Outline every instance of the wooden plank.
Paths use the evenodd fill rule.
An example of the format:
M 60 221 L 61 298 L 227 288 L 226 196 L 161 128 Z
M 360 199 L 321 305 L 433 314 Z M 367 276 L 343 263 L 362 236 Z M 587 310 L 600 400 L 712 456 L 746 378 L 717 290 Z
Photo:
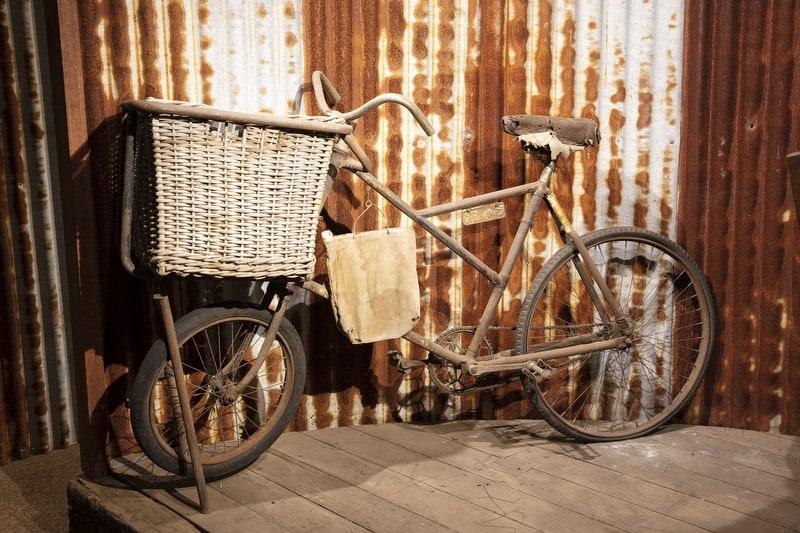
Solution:
M 493 479 L 454 467 L 441 458 L 427 456 L 351 428 L 339 428 L 316 432 L 310 432 L 309 436 L 342 450 L 406 476 L 418 482 L 450 494 L 471 505 L 498 512 L 544 531 L 615 530 L 610 524 L 606 524 L 582 513 L 547 501 L 519 488 L 516 483 L 498 483 Z M 427 440 L 433 442 L 438 440 L 427 435 Z
M 208 486 L 209 506 L 211 511 L 207 514 L 200 513 L 196 506 L 197 492 L 193 486 L 170 489 L 139 489 L 151 498 L 179 514 L 194 525 L 206 531 L 213 532 L 238 531 L 246 532 L 251 531 L 278 530 L 278 526 L 269 519 L 257 513 L 217 490 L 213 484 Z M 236 475 L 227 480 L 233 484 L 236 480 Z
M 353 484 L 401 507 L 426 516 L 444 527 L 466 531 L 484 531 L 490 528 L 506 528 L 519 531 L 536 531 L 532 527 L 488 509 L 466 505 L 464 501 L 403 475 L 362 460 L 350 454 L 309 437 L 307 433 L 285 433 L 273 448 L 277 452 L 319 469 L 343 481 Z
M 140 531 L 151 531 L 165 533 L 175 533 L 192 532 L 197 531 L 178 514 L 152 500 L 145 495 L 108 478 L 103 478 L 95 482 L 80 478 L 68 482 L 67 492 L 70 508 L 70 528 L 77 531 L 89 530 L 89 528 Z
M 500 458 L 443 435 L 433 435 L 436 440 L 419 436 L 428 428 L 396 424 L 357 428 L 358 430 L 427 455 L 432 455 L 455 466 L 501 481 L 518 477 L 517 472 L 533 469 L 576 483 L 595 491 L 617 498 L 634 506 L 639 506 L 706 529 L 716 529 L 747 524 L 749 528 L 757 527 L 759 531 L 780 530 L 774 526 L 741 513 L 694 497 L 587 462 L 580 461 L 540 449 L 537 442 L 532 441 L 530 447 L 523 444 L 516 447 L 523 452 Z M 466 442 L 480 440 L 473 435 Z M 490 441 L 491 436 L 487 435 L 483 442 Z
M 766 433 L 762 431 L 752 431 L 745 429 L 736 429 L 706 426 L 671 426 L 682 431 L 690 431 L 705 439 L 714 439 L 706 442 L 710 445 L 714 446 L 713 440 L 720 440 L 725 442 L 727 446 L 732 446 L 746 450 L 753 450 L 748 452 L 752 455 L 762 455 L 779 464 L 800 464 L 800 444 L 784 438 L 774 433 Z
M 770 451 L 792 449 L 800 456 L 800 437 L 770 432 L 736 429 L 714 426 L 702 426 L 672 425 L 671 428 L 691 428 L 703 434 L 717 438 L 722 438 L 734 442 L 765 451 Z
M 255 473 L 268 479 L 334 513 L 370 530 L 391 533 L 406 533 L 410 531 L 424 531 L 434 533 L 447 530 L 444 527 L 414 512 L 397 506 L 360 488 L 347 483 L 324 472 L 299 462 L 270 452 L 249 468 Z
M 262 516 L 281 530 L 290 531 L 340 531 L 345 532 L 366 531 L 366 529 L 269 480 L 265 477 L 246 469 L 234 477 L 213 483 L 215 488 L 230 498 Z
M 792 446 L 783 447 L 779 452 L 777 448 L 765 451 L 736 440 L 742 432 L 736 431 L 736 437 L 726 439 L 710 435 L 696 427 L 684 427 L 679 429 L 660 432 L 645 438 L 653 441 L 669 444 L 691 453 L 714 457 L 792 480 L 796 480 L 800 464 L 794 460 L 788 460 Z M 745 440 L 745 435 L 740 435 Z M 799 447 L 794 447 L 796 452 Z
M 787 527 L 800 529 L 800 507 L 792 500 L 797 498 L 797 491 L 783 485 L 784 478 L 761 477 L 762 472 L 752 471 L 753 475 L 746 479 L 739 479 L 744 474 L 730 475 L 718 470 L 732 467 L 729 463 L 719 462 L 710 467 L 705 463 L 716 459 L 691 456 L 665 444 L 648 444 L 645 439 L 603 444 L 582 444 L 556 437 L 539 421 L 454 423 L 434 426 L 421 426 L 425 431 L 437 434 L 442 438 L 458 442 L 499 458 L 504 458 L 519 454 L 522 458 L 533 448 L 546 450 L 576 460 L 611 469 L 682 493 L 694 495 L 721 506 L 744 513 L 758 519 Z M 551 435 L 550 440 L 535 437 L 542 434 Z M 708 474 L 728 478 L 718 479 Z M 492 435 L 486 435 L 487 429 Z

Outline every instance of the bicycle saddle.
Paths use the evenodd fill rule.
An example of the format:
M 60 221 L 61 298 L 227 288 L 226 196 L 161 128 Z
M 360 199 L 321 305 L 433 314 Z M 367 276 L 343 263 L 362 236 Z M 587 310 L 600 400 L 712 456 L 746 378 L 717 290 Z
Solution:
M 590 119 L 582 118 L 556 117 L 539 115 L 515 115 L 503 117 L 502 124 L 506 132 L 516 136 L 526 150 L 533 152 L 542 151 L 547 147 L 553 160 L 562 154 L 566 155 L 575 150 L 582 150 L 587 146 L 592 146 L 598 143 L 600 139 L 599 129 L 597 123 Z

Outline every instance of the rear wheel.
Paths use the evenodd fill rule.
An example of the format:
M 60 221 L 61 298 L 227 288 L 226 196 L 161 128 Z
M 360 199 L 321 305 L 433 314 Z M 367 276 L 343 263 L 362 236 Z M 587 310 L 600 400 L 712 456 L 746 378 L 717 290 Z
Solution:
M 659 234 L 638 228 L 611 228 L 590 233 L 582 239 L 610 289 L 616 296 L 631 330 L 630 345 L 624 348 L 542 361 L 535 379 L 524 375 L 525 387 L 541 415 L 565 435 L 588 441 L 609 441 L 645 435 L 663 425 L 687 403 L 700 381 L 708 362 L 714 334 L 715 315 L 711 290 L 699 267 L 681 247 Z M 538 344 L 561 341 L 573 336 L 594 335 L 599 339 L 611 337 L 611 326 L 601 319 L 576 268 L 578 255 L 574 245 L 570 244 L 558 251 L 539 272 L 524 301 L 517 329 L 516 353 L 530 353 Z
M 211 307 L 196 310 L 177 321 L 176 332 L 205 474 L 211 478 L 229 475 L 249 465 L 275 441 L 289 423 L 297 407 L 305 381 L 306 365 L 302 343 L 294 327 L 286 320 L 282 321 L 271 347 L 264 346 L 264 337 L 273 315 L 264 309 L 244 307 Z M 171 363 L 163 340 L 153 344 L 137 374 L 131 396 L 131 415 L 134 434 L 141 448 L 154 463 L 172 473 L 185 473 L 191 470 L 191 463 L 182 430 Z M 267 355 L 256 376 L 240 393 L 232 395 L 229 390 L 237 385 L 265 349 Z

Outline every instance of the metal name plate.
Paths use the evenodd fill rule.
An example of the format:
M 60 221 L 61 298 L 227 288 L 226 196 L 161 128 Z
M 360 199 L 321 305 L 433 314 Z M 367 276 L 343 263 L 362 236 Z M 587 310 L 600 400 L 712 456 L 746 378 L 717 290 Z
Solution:
M 462 210 L 462 221 L 463 225 L 471 225 L 504 218 L 506 216 L 505 205 L 501 200 L 492 204 L 484 205 Z

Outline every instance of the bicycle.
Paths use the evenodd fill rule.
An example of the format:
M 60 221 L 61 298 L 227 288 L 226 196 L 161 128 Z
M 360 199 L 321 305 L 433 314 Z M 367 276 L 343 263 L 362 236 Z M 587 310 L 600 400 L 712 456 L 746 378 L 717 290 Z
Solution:
M 318 108 L 334 122 L 327 126 L 339 141 L 332 153 L 334 172 L 350 170 L 394 207 L 450 249 L 494 286 L 477 326 L 454 326 L 434 341 L 410 330 L 402 337 L 428 352 L 428 359 L 415 362 L 397 354 L 397 365 L 402 371 L 425 365 L 439 388 L 453 394 L 474 392 L 476 380 L 503 372 L 519 372 L 526 392 L 543 418 L 564 435 L 584 441 L 608 441 L 641 436 L 658 429 L 685 406 L 700 383 L 711 353 L 716 320 L 712 292 L 698 265 L 680 246 L 658 233 L 634 227 L 605 228 L 579 237 L 550 188 L 559 157 L 600 142 L 597 124 L 587 119 L 528 116 L 503 117 L 504 130 L 520 139 L 524 150 L 547 159 L 538 181 L 416 210 L 373 176 L 370 161 L 352 131 L 358 118 L 388 102 L 405 107 L 429 137 L 434 130 L 416 104 L 400 94 L 383 94 L 346 113 L 334 110 L 341 97 L 326 76 L 319 71 L 313 73 L 311 87 Z M 186 441 L 177 413 L 176 376 L 184 377 L 205 476 L 223 477 L 250 465 L 284 430 L 297 407 L 305 379 L 306 361 L 303 345 L 295 328 L 284 317 L 289 296 L 299 287 L 329 299 L 329 288 L 308 278 L 272 277 L 260 306 L 236 302 L 196 309 L 176 322 L 174 343 L 180 348 L 181 373 L 171 367 L 168 343 L 157 341 L 148 352 L 136 376 L 130 400 L 133 429 L 141 448 L 154 463 L 172 473 L 183 472 L 189 462 Z M 495 352 L 484 340 L 497 315 L 497 307 L 542 202 L 552 214 L 564 244 L 543 266 L 529 287 L 517 321 L 514 346 Z M 499 271 L 494 270 L 429 220 L 457 211 L 491 205 L 516 196 L 529 196 L 510 248 Z M 123 260 L 130 271 L 130 212 L 123 230 Z M 176 112 L 173 108 L 150 104 L 149 109 Z M 212 117 L 211 111 L 195 111 L 202 118 Z

